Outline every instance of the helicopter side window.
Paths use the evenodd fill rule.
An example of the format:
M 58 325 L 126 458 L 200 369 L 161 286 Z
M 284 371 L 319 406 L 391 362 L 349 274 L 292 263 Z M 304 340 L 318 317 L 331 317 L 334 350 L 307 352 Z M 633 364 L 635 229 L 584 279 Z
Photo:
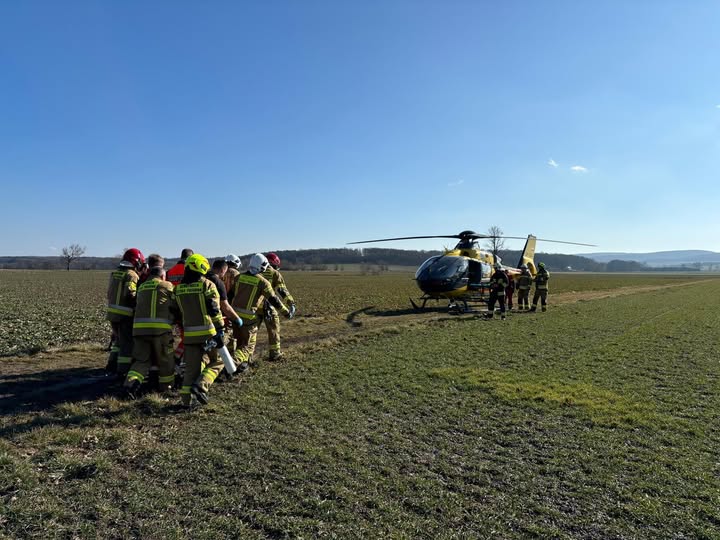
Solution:
M 464 257 L 454 256 L 441 256 L 427 261 L 428 264 L 418 271 L 417 276 L 420 278 L 435 280 L 450 280 L 459 279 L 465 277 L 468 267 L 468 261 Z
M 431 257 L 424 262 L 422 264 L 417 270 L 415 274 L 415 278 L 418 279 L 424 271 L 438 259 L 442 257 L 440 255 L 436 255 L 436 256 Z

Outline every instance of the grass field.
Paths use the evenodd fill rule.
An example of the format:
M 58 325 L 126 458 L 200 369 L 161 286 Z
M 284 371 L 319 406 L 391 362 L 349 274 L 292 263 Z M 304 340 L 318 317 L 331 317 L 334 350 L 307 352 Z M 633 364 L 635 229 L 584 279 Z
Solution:
M 215 385 L 209 406 L 187 413 L 153 395 L 130 403 L 114 399 L 101 378 L 85 395 L 75 390 L 71 399 L 49 400 L 30 389 L 96 373 L 105 360 L 101 350 L 91 347 L 2 360 L 0 387 L 0 538 L 487 538 L 720 538 L 720 367 L 716 345 L 720 324 L 713 298 L 720 296 L 720 280 L 713 277 L 556 274 L 551 283 L 551 309 L 545 314 L 514 314 L 506 321 L 448 316 L 439 311 L 418 316 L 407 311 L 407 296 L 416 295 L 409 275 L 354 276 L 289 273 L 285 278 L 300 303 L 300 317 L 285 325 L 291 361 L 262 365 L 241 381 Z M 2 273 L 3 299 L 9 282 Z

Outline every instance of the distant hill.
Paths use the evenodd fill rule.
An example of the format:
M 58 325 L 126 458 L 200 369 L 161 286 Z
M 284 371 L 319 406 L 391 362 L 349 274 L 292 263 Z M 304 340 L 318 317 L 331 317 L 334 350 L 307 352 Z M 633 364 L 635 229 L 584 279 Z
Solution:
M 633 261 L 650 266 L 669 266 L 703 264 L 720 264 L 720 253 L 704 250 L 677 250 L 673 251 L 666 251 L 642 253 L 605 252 L 584 254 L 584 256 L 605 264 L 613 260 Z
M 282 269 L 287 270 L 342 270 L 344 265 L 371 265 L 381 270 L 385 270 L 390 266 L 417 267 L 429 257 L 440 254 L 440 251 L 426 251 L 377 248 L 351 249 L 342 248 L 338 249 L 314 249 L 308 250 L 276 251 L 282 261 Z M 607 264 L 583 256 L 571 255 L 537 253 L 536 261 L 545 263 L 550 270 L 607 271 Z M 0 256 L 0 269 L 64 269 L 64 263 L 61 257 L 10 256 Z M 117 266 L 118 257 L 82 257 L 72 263 L 72 270 L 111 270 Z M 501 251 L 499 254 L 505 264 L 514 265 L 518 262 L 521 251 Z M 178 258 L 166 258 L 166 269 L 176 263 Z M 251 253 L 240 256 L 244 265 L 247 266 Z M 627 270 L 637 270 L 633 267 L 623 267 Z M 210 257 L 211 262 L 217 257 Z

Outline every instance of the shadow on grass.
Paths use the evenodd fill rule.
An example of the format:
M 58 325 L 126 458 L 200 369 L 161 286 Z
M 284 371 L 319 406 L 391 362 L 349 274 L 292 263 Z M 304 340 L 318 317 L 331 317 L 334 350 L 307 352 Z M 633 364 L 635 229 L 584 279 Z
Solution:
M 61 369 L 30 372 L 24 374 L 0 375 L 0 414 L 43 411 L 65 402 L 95 400 L 111 392 L 119 386 L 114 377 L 104 377 L 104 369 L 94 368 L 69 368 Z

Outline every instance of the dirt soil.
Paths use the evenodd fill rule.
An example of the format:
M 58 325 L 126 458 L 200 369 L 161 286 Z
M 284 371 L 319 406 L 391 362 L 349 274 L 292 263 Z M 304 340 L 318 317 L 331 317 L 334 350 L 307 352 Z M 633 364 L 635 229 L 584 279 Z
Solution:
M 108 352 L 99 344 L 81 344 L 63 349 L 53 349 L 30 355 L 3 358 L 0 379 L 0 414 L 41 411 L 63 402 L 94 400 L 103 395 L 117 392 L 118 385 L 112 377 L 105 377 L 104 370 Z M 288 361 L 292 361 L 295 352 L 311 344 L 332 343 L 360 332 L 370 332 L 389 327 L 400 327 L 458 317 L 449 315 L 444 307 L 431 308 L 419 314 L 411 309 L 395 311 L 380 311 L 373 305 L 349 314 L 344 318 L 301 317 L 283 326 L 283 348 Z M 558 305 L 614 297 L 688 285 L 683 283 L 658 286 L 625 287 L 611 290 L 557 293 L 551 296 L 551 304 Z M 265 331 L 261 326 L 255 358 L 266 357 Z M 476 313 L 460 317 L 477 317 Z

